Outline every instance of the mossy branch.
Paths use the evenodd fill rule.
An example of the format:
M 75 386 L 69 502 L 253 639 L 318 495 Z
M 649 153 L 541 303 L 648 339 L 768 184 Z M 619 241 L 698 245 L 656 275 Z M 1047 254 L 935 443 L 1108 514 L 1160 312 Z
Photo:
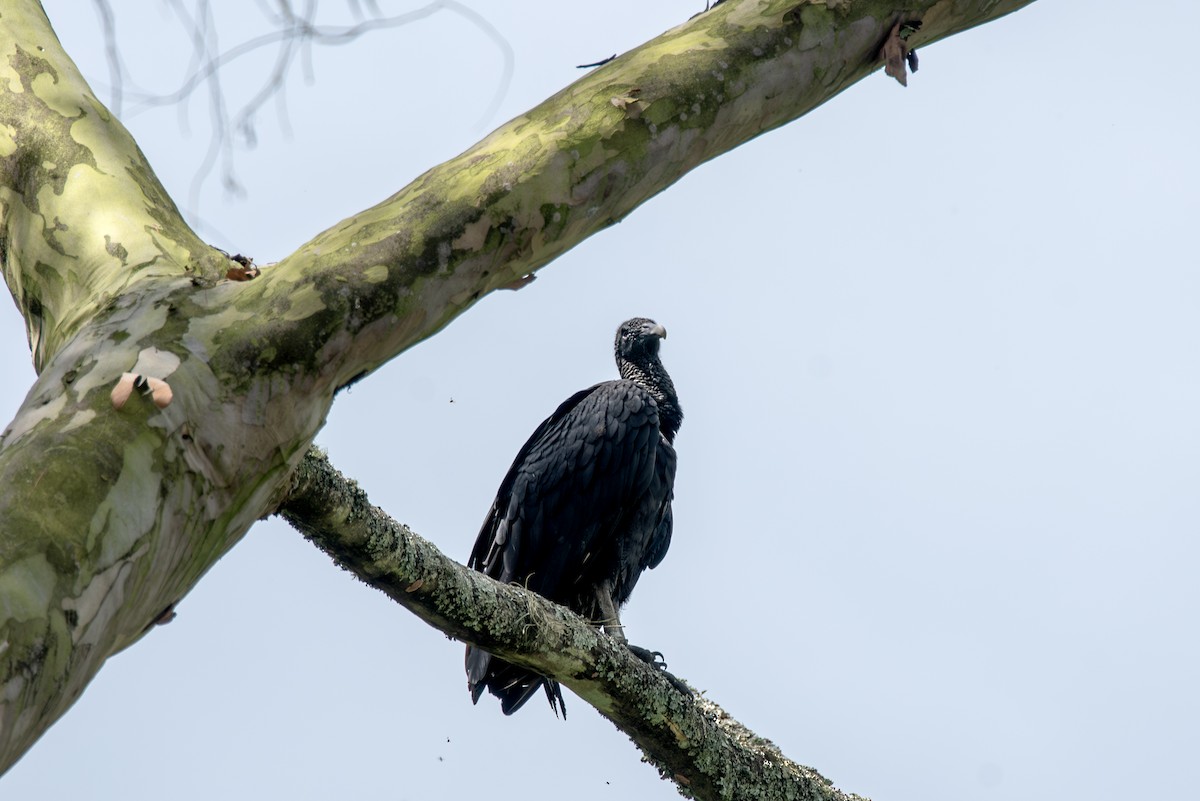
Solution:
M 267 328 L 256 320 L 256 349 L 291 354 L 290 342 L 311 342 L 319 366 L 337 386 L 366 373 L 439 329 L 487 293 L 519 282 L 588 237 L 616 223 L 701 164 L 806 113 L 882 66 L 884 45 L 898 19 L 926 21 L 906 39 L 906 47 L 918 47 L 1016 9 L 1033 0 L 912 0 L 902 3 L 856 0 L 729 0 L 607 63 L 498 129 L 464 153 L 432 169 L 393 196 L 323 232 L 244 289 L 237 303 L 248 310 L 274 302 L 290 313 Z M 239 373 L 246 353 L 232 351 L 219 370 Z M 319 339 L 312 339 L 313 316 L 335 311 Z M 353 340 L 336 337 L 348 320 Z M 302 298 L 308 309 L 290 311 Z
M 683 794 L 706 801 L 737 799 L 815 799 L 845 801 L 858 798 L 841 792 L 817 772 L 788 760 L 768 741 L 750 732 L 706 697 L 684 695 L 661 674 L 579 616 L 519 586 L 501 584 L 446 557 L 438 549 L 370 503 L 364 491 L 333 468 L 325 454 L 314 447 L 300 463 L 279 513 L 302 534 L 363 582 L 379 590 L 435 628 L 562 682 L 626 733 L 665 778 L 675 782 Z M 499 714 L 493 708 L 480 713 Z

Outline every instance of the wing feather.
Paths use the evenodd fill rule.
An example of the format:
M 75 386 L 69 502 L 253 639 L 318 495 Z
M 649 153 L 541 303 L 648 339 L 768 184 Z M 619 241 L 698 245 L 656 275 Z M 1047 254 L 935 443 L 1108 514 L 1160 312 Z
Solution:
M 655 470 L 660 436 L 656 406 L 644 389 L 629 381 L 604 382 L 572 396 L 541 424 L 518 453 L 499 490 L 476 541 L 468 564 L 500 580 L 522 583 L 555 601 L 566 602 L 562 590 L 575 583 L 572 573 L 599 538 L 614 534 L 627 520 L 638 497 L 656 482 Z
M 604 382 L 571 396 L 537 428 L 518 453 L 500 487 L 472 549 L 468 565 L 501 581 L 519 583 L 586 616 L 596 616 L 593 589 L 605 580 L 615 580 L 617 603 L 624 602 L 642 570 L 659 564 L 670 542 L 671 519 L 669 507 L 675 468 L 674 450 L 661 434 L 657 404 L 645 388 L 630 380 Z M 540 685 L 561 701 L 557 683 L 472 648 L 467 653 L 468 680 L 475 700 L 485 687 L 500 698 L 506 715 L 519 708 Z

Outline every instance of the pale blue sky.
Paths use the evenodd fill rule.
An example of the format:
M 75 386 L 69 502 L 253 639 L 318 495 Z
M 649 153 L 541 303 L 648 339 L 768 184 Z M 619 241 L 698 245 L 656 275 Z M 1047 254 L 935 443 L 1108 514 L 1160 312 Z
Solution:
M 1200 716 L 1196 635 L 1200 452 L 1200 272 L 1197 261 L 1200 113 L 1193 73 L 1200 4 L 1160 2 L 1149 22 L 1117 2 L 1042 3 L 924 50 L 907 90 L 879 72 L 803 119 L 712 162 L 543 271 L 531 287 L 488 297 L 444 331 L 339 397 L 319 441 L 385 510 L 463 560 L 502 475 L 528 433 L 570 392 L 612 376 L 611 332 L 627 316 L 651 315 L 671 332 L 662 352 L 684 403 L 672 551 L 640 584 L 624 616 L 632 641 L 664 651 L 672 669 L 797 761 L 816 767 L 843 789 L 885 801 L 1006 801 L 1183 797 L 1191 792 Z M 178 607 L 179 617 L 109 663 L 82 699 L 0 783 L 3 799 L 317 799 L 363 795 L 399 799 L 675 799 L 620 732 L 571 695 L 566 723 L 539 702 L 506 719 L 489 699 L 470 705 L 458 645 L 351 579 L 283 523 L 259 523 Z M 298 72 L 287 90 L 288 139 L 270 105 L 259 118 L 257 150 L 236 149 L 241 198 L 205 183 L 197 210 L 213 243 L 268 262 L 386 195 L 578 77 L 575 65 L 628 49 L 697 12 L 702 2 L 525 2 L 469 2 L 508 40 L 515 58 L 512 84 L 501 88 L 502 52 L 476 27 L 450 11 L 345 47 L 314 50 L 311 84 Z M 207 100 L 198 94 L 185 110 L 122 115 L 181 207 L 207 148 Z M 114 0 L 124 59 L 140 83 L 165 90 L 185 74 L 187 51 L 163 3 Z M 108 76 L 90 3 L 54 0 L 45 5 L 67 47 L 104 100 Z M 0 412 L 11 417 L 32 374 L 20 318 L 3 303 Z M 261 25 L 257 4 L 215 1 L 224 47 Z M 237 63 L 224 79 L 236 99 L 254 92 L 271 54 Z M 329 21 L 347 18 L 344 4 L 324 0 Z M 500 88 L 500 111 L 480 122 Z M 379 0 L 388 12 L 419 6 Z

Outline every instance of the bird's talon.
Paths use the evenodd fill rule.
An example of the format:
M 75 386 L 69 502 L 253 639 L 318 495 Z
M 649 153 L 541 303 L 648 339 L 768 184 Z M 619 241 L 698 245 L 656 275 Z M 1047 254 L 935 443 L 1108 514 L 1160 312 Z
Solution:
M 627 648 L 637 657 L 648 664 L 659 669 L 665 669 L 667 665 L 661 652 L 654 651 L 627 643 Z
M 627 645 L 628 649 L 637 657 L 659 671 L 677 691 L 688 697 L 693 697 L 695 692 L 682 680 L 675 676 L 666 669 L 667 665 L 662 653 L 633 645 Z

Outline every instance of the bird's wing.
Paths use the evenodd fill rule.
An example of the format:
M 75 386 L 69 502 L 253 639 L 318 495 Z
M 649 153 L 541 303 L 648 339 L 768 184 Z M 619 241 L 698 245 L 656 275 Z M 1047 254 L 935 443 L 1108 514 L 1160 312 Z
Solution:
M 660 516 L 640 567 L 644 570 L 656 568 L 663 560 L 670 546 L 673 526 L 673 517 L 671 506 L 676 465 L 676 455 L 672 444 L 660 437 L 655 467 L 655 481 L 664 489 L 660 491 L 665 497 L 660 508 Z
M 660 438 L 657 407 L 647 391 L 629 381 L 609 381 L 573 395 L 539 426 L 518 454 L 500 488 L 471 553 L 470 565 L 504 582 L 518 582 L 547 597 L 563 603 L 589 566 L 593 547 L 624 525 L 645 488 L 653 481 Z
M 468 561 L 468 566 L 496 578 L 500 578 L 499 569 L 500 562 L 499 557 L 509 544 L 508 530 L 513 521 L 506 521 L 505 516 L 512 497 L 514 485 L 521 474 L 521 468 L 530 457 L 530 452 L 540 448 L 547 436 L 547 432 L 562 421 L 583 399 L 598 387 L 594 386 L 576 393 L 563 402 L 555 411 L 538 426 L 519 451 L 503 480 L 477 537 Z

